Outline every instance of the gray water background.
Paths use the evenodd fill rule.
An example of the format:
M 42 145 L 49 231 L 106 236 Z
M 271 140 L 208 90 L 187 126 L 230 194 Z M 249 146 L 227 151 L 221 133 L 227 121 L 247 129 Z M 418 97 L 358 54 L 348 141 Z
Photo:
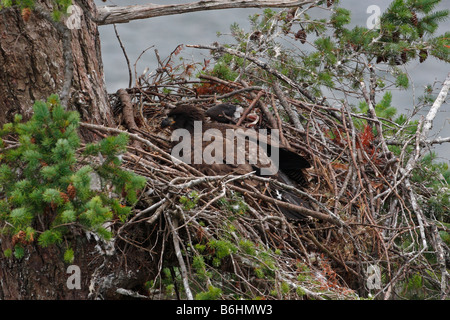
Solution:
M 256 13 L 261 13 L 263 9 L 233 9 L 198 12 L 133 21 L 125 24 L 117 24 L 116 27 L 129 59 L 134 74 L 134 64 L 143 51 L 152 46 L 139 60 L 136 66 L 136 71 L 139 76 L 147 66 L 151 72 L 158 67 L 154 50 L 157 49 L 161 59 L 165 59 L 179 44 L 210 44 L 215 41 L 226 42 L 232 39 L 229 35 L 231 23 L 238 23 L 245 31 L 250 31 L 249 16 Z M 406 67 L 414 88 L 407 91 L 393 91 L 393 104 L 397 109 L 399 113 L 408 113 L 419 96 L 423 95 L 423 91 L 426 85 L 439 81 L 436 87 L 439 91 L 442 83 L 450 71 L 450 65 L 430 56 L 423 64 L 418 61 L 409 62 Z M 128 87 L 129 78 L 127 64 L 112 25 L 99 26 L 106 85 L 108 92 L 115 92 L 120 88 Z M 371 14 L 366 12 L 369 5 L 378 5 L 383 13 L 392 0 L 373 0 L 369 1 L 347 0 L 341 0 L 340 6 L 350 10 L 352 14 L 352 21 L 351 26 L 358 25 L 365 26 L 367 20 Z M 435 120 L 431 138 L 444 137 L 450 136 L 450 115 L 449 96 L 442 106 Z M 120 6 L 151 3 L 160 4 L 175 4 L 193 2 L 197 1 L 175 0 L 166 1 L 160 0 L 109 0 L 105 2 L 96 0 L 97 6 L 112 5 Z M 450 143 L 445 143 L 441 145 L 435 145 L 434 150 L 438 155 L 438 161 L 450 163 Z M 210 58 L 208 51 L 186 48 L 183 51 L 183 57 L 187 58 L 191 57 L 197 61 Z M 436 34 L 443 34 L 450 29 L 450 19 L 441 24 Z M 435 10 L 450 9 L 450 0 L 443 0 Z M 218 38 L 217 31 L 226 35 Z M 426 115 L 428 109 L 421 111 L 421 115 Z M 329 15 L 323 11 L 324 17 Z

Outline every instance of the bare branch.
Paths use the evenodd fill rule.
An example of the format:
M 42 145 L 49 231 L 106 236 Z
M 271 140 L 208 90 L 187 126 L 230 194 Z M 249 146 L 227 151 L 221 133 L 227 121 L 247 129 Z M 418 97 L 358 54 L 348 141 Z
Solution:
M 110 6 L 99 7 L 98 12 L 97 21 L 99 25 L 104 25 L 122 23 L 127 23 L 134 20 L 151 18 L 161 16 L 173 15 L 200 11 L 226 9 L 241 8 L 257 8 L 270 7 L 285 8 L 301 6 L 315 1 L 303 0 L 217 0 L 211 1 L 204 1 L 182 4 L 159 5 L 150 3 L 150 4 L 141 5 L 121 6 L 114 7 Z
M 432 127 L 433 123 L 433 121 L 439 109 L 445 100 L 446 97 L 450 88 L 450 73 L 449 73 L 438 96 L 433 104 L 426 117 L 423 125 L 423 129 L 421 135 L 421 140 L 425 140 L 428 136 L 428 134 Z
M 272 87 L 280 102 L 286 112 L 289 116 L 290 119 L 296 128 L 300 130 L 305 131 L 304 127 L 303 126 L 300 122 L 298 115 L 291 107 L 284 96 L 282 91 L 278 83 L 274 82 L 272 85 Z
M 126 60 L 129 73 L 129 88 L 131 88 L 132 84 L 132 73 L 129 59 L 124 46 L 119 35 L 116 25 L 112 25 L 114 26 L 114 30 L 120 46 L 122 50 Z
M 439 137 L 431 140 L 429 139 L 420 142 L 422 146 L 428 145 L 441 144 L 450 142 L 450 137 L 446 137 L 442 138 L 443 137 Z M 386 140 L 386 144 L 389 145 L 398 145 L 403 146 L 405 142 L 404 141 L 396 140 Z
M 166 219 L 169 223 L 172 233 L 173 242 L 176 256 L 178 260 L 180 266 L 181 274 L 186 295 L 188 300 L 193 300 L 193 295 L 190 289 L 188 278 L 188 272 L 185 263 L 183 259 L 183 255 L 181 251 L 179 237 L 177 231 L 178 225 L 178 221 L 175 219 L 171 219 L 170 213 L 164 212 Z

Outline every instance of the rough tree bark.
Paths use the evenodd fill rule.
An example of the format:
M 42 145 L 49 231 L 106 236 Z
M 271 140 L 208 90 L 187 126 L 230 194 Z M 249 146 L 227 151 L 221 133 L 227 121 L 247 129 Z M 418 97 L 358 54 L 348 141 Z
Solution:
M 30 117 L 34 100 L 45 100 L 51 93 L 60 93 L 64 85 L 65 73 L 65 66 L 63 42 L 63 36 L 43 14 L 37 10 L 33 11 L 28 20 L 23 17 L 19 9 L 13 7 L 2 9 L 0 23 L 0 125 L 12 121 L 14 114 L 21 113 L 26 120 Z M 84 14 L 81 18 L 81 28 L 70 30 L 71 36 L 71 46 L 73 65 L 73 75 L 68 100 L 69 109 L 80 111 L 83 120 L 101 124 L 112 124 L 112 119 L 107 97 L 103 74 L 99 36 L 97 24 Z M 92 0 L 82 0 L 77 3 L 93 14 L 96 14 L 96 7 Z M 51 1 L 45 0 L 37 4 L 48 12 L 51 10 Z
M 113 121 L 105 87 L 98 29 L 96 23 L 86 15 L 81 16 L 81 28 L 68 30 L 63 23 L 59 24 L 70 33 L 69 38 L 57 27 L 57 23 L 51 20 L 51 0 L 36 1 L 36 8 L 29 17 L 22 16 L 22 11 L 14 7 L 5 8 L 0 11 L 0 126 L 13 120 L 15 114 L 21 114 L 25 121 L 31 117 L 33 102 L 39 100 L 46 100 L 49 95 L 54 93 L 63 94 L 69 76 L 66 105 L 69 109 L 78 111 L 84 121 L 106 125 L 112 125 Z M 11 259 L 4 256 L 3 251 L 11 247 L 11 238 L 5 235 L 0 235 L 0 299 L 84 299 L 88 297 L 90 284 L 93 280 L 92 273 L 98 265 L 90 259 L 100 256 L 94 248 L 95 244 L 82 237 L 78 242 L 79 257 L 74 263 L 80 267 L 80 289 L 67 287 L 67 281 L 71 275 L 67 273 L 68 265 L 63 262 L 63 252 L 59 247 L 43 248 L 34 243 L 25 257 L 21 259 Z M 77 0 L 84 12 L 96 15 L 96 7 L 92 0 Z M 68 52 L 71 59 L 69 69 L 67 62 Z M 64 39 L 70 39 L 69 46 L 65 46 Z M 83 134 L 84 138 L 91 139 L 91 135 Z

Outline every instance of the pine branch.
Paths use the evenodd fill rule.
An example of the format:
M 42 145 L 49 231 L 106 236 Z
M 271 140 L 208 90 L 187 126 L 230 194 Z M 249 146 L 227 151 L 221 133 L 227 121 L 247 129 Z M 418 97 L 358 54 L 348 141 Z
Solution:
M 242 58 L 246 59 L 254 63 L 264 70 L 272 74 L 281 80 L 293 87 L 309 100 L 314 103 L 319 104 L 316 98 L 308 92 L 299 84 L 272 67 L 267 63 L 257 59 L 251 56 L 249 56 L 244 53 L 216 44 L 212 46 L 210 45 L 185 45 L 188 47 L 202 49 L 206 49 L 215 51 L 220 52 L 224 52 Z

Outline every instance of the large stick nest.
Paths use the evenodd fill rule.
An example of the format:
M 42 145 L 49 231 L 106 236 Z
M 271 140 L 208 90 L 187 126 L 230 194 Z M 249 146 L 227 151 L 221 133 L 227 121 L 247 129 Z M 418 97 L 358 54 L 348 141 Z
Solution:
M 121 90 L 111 96 L 118 122 L 134 135 L 127 154 L 123 158 L 125 167 L 147 178 L 148 183 L 136 208 L 136 214 L 118 230 L 118 239 L 129 246 L 150 254 L 142 259 L 151 265 L 152 298 L 169 298 L 172 294 L 180 298 L 190 298 L 201 292 L 213 293 L 213 288 L 219 288 L 223 299 L 245 298 L 286 299 L 313 298 L 352 298 L 369 295 L 391 295 L 395 285 L 418 271 L 438 288 L 442 284 L 417 244 L 427 238 L 434 251 L 443 250 L 435 226 L 424 220 L 423 213 L 414 209 L 415 195 L 408 179 L 399 177 L 400 161 L 386 148 L 382 137 L 373 135 L 372 128 L 378 121 L 344 108 L 337 109 L 307 100 L 290 98 L 278 85 L 255 86 L 242 82 L 226 81 L 210 75 L 202 75 L 194 80 L 186 80 L 192 66 L 185 64 L 181 70 L 173 68 L 171 59 L 160 62 L 160 68 L 153 74 L 139 77 L 136 88 Z M 205 176 L 188 165 L 174 163 L 170 156 L 170 132 L 159 127 L 169 108 L 182 103 L 189 103 L 205 109 L 219 101 L 230 101 L 243 107 L 255 106 L 251 111 L 259 116 L 258 128 L 281 129 L 283 142 L 310 160 L 312 167 L 307 172 L 310 185 L 296 192 L 306 200 L 312 213 L 306 222 L 289 222 L 281 212 L 276 199 L 267 197 L 264 189 L 238 188 L 237 180 L 244 186 L 247 176 Z M 355 118 L 368 121 L 364 130 L 358 130 L 351 120 Z M 257 178 L 267 187 L 278 183 L 268 178 Z M 167 282 L 174 284 L 174 292 L 169 291 Z M 407 237 L 411 246 L 406 247 L 403 242 Z M 383 272 L 383 281 L 378 273 L 378 269 Z

